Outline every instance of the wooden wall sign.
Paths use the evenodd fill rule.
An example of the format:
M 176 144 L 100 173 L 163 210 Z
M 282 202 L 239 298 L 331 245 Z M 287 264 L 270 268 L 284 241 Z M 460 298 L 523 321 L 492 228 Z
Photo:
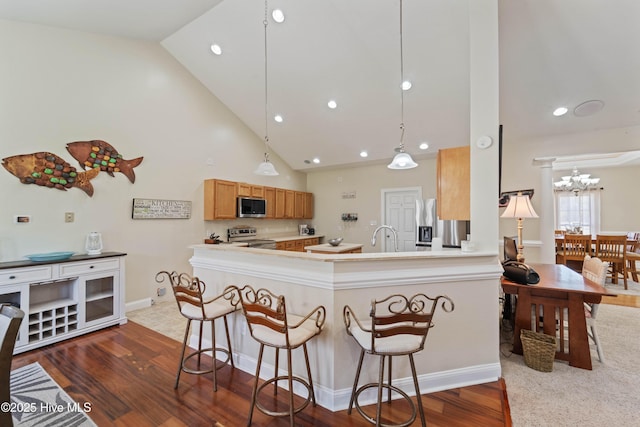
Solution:
M 153 199 L 133 198 L 132 215 L 132 219 L 190 219 L 191 215 L 192 202 L 188 201 Z

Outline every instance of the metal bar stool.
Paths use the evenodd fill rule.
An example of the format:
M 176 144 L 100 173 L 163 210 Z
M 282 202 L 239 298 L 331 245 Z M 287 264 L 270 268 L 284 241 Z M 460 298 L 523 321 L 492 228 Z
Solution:
M 354 404 L 359 413 L 369 422 L 378 426 L 387 426 L 404 427 L 412 424 L 419 412 L 422 426 L 426 425 L 413 354 L 423 350 L 428 331 L 434 326 L 432 320 L 439 301 L 442 300 L 441 306 L 446 313 L 454 310 L 454 304 L 448 296 L 429 297 L 423 294 L 417 294 L 409 298 L 403 295 L 395 294 L 380 300 L 371 300 L 370 319 L 358 320 L 351 308 L 347 305 L 343 308 L 343 316 L 347 334 L 353 337 L 361 349 L 359 360 L 348 409 L 350 415 Z M 390 405 L 392 390 L 402 396 L 411 407 L 411 416 L 407 421 L 397 424 L 382 424 L 382 389 L 388 390 L 387 401 Z M 408 356 L 416 395 L 417 408 L 407 393 L 392 384 L 392 360 L 393 356 Z M 380 356 L 379 375 L 378 382 L 365 384 L 357 388 L 365 353 Z M 359 396 L 365 389 L 377 387 L 376 417 L 366 414 L 358 402 Z M 384 382 L 384 362 L 388 356 L 388 376 L 387 383 Z
M 250 410 L 247 425 L 251 426 L 254 407 L 267 415 L 279 417 L 290 416 L 290 426 L 294 427 L 294 415 L 308 406 L 310 402 L 316 406 L 313 384 L 306 343 L 321 332 L 326 318 L 326 312 L 323 306 L 316 307 L 303 317 L 295 314 L 288 313 L 284 296 L 275 294 L 268 290 L 263 288 L 256 290 L 247 285 L 238 290 L 244 314 L 250 329 L 251 335 L 260 345 Z M 270 384 L 274 383 L 274 394 L 277 394 L 277 381 L 286 379 L 288 383 L 289 394 L 288 411 L 277 412 L 269 410 L 258 401 L 258 394 Z M 274 377 L 258 386 L 264 346 L 275 348 L 275 366 Z M 299 347 L 303 348 L 308 380 L 292 374 L 292 350 Z M 294 407 L 293 381 L 305 386 L 308 393 L 305 402 L 298 407 Z M 279 349 L 286 349 L 288 368 L 287 375 L 278 375 Z
M 199 375 L 213 372 L 213 383 L 214 391 L 217 391 L 217 371 L 229 363 L 234 367 L 227 319 L 227 315 L 237 310 L 239 301 L 235 292 L 235 287 L 229 287 L 221 294 L 205 301 L 206 284 L 197 278 L 184 273 L 162 271 L 156 274 L 156 280 L 159 284 L 165 280 L 165 276 L 170 280 L 172 289 L 181 314 L 188 320 L 184 336 L 181 355 L 174 388 L 178 388 L 181 372 Z M 185 356 L 189 333 L 192 321 L 200 322 L 199 331 L 198 349 Z M 215 335 L 215 320 L 223 318 L 228 348 L 217 347 Z M 202 349 L 203 326 L 205 322 L 210 322 L 212 347 Z M 201 355 L 207 352 L 212 352 L 211 368 L 201 368 Z M 197 358 L 196 369 L 188 367 L 188 363 L 193 357 Z M 225 360 L 219 363 L 216 356 L 218 352 L 226 355 Z

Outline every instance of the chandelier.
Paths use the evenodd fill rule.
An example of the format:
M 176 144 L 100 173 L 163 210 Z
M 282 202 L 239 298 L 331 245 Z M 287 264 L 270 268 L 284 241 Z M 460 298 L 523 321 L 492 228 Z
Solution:
M 571 191 L 577 196 L 581 191 L 597 189 L 600 178 L 590 178 L 591 174 L 581 174 L 576 167 L 574 167 L 570 176 L 563 176 L 561 181 L 554 182 L 555 191 Z

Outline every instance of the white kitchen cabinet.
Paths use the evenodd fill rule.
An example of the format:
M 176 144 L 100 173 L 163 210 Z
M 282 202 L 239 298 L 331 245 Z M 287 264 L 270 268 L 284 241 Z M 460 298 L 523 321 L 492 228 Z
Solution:
M 20 261 L 0 263 L 0 302 L 7 303 L 20 307 L 25 313 L 25 317 L 21 325 L 14 352 L 16 354 L 116 324 L 127 323 L 124 315 L 125 253 L 108 252 L 100 255 L 78 255 L 62 261 L 42 262 Z

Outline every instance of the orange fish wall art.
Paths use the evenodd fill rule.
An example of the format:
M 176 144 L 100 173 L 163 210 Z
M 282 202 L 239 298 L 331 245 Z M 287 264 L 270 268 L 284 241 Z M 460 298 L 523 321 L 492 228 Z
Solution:
M 87 195 L 92 196 L 95 191 L 90 181 L 98 175 L 99 171 L 98 169 L 91 170 L 86 172 L 82 171 L 79 172 L 62 158 L 50 152 L 37 152 L 30 154 L 18 155 L 5 158 L 1 161 L 4 168 L 19 179 L 23 184 L 33 184 L 61 190 L 65 191 L 69 188 L 76 187 L 84 191 Z
M 105 141 L 99 140 L 92 140 L 90 141 L 82 141 L 72 142 L 67 144 L 67 150 L 79 163 L 83 169 L 90 168 L 98 168 L 113 177 L 115 172 L 121 172 L 129 179 L 131 183 L 135 183 L 135 174 L 133 169 L 142 162 L 143 157 L 139 157 L 131 160 L 126 160 L 115 148 Z

